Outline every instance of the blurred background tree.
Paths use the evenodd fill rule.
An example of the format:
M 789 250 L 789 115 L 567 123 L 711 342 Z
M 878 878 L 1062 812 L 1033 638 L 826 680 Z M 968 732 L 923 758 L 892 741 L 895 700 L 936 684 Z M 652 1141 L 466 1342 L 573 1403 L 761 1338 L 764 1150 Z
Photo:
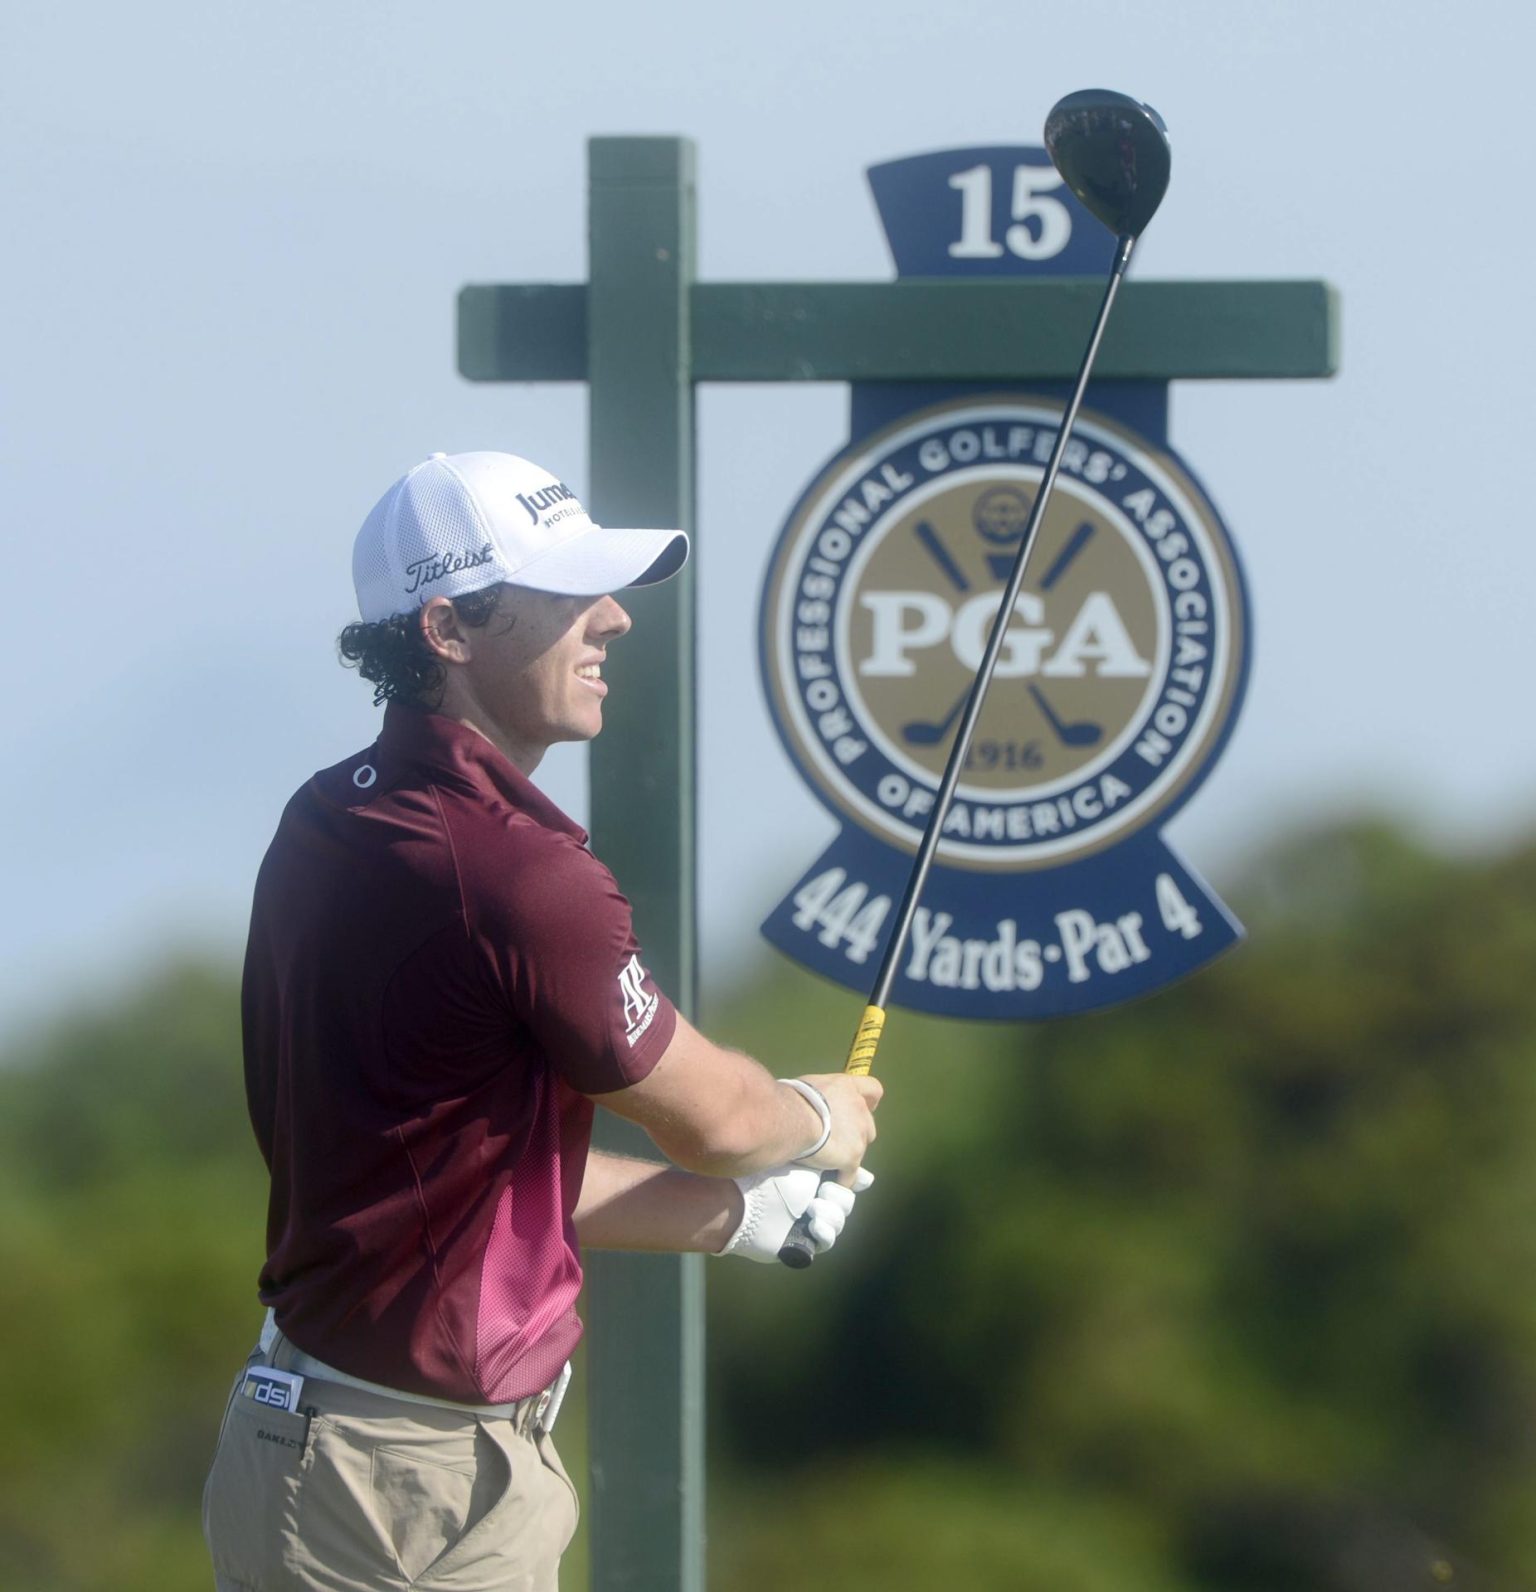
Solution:
M 1359 1592 L 1536 1587 L 1536 844 L 1489 859 L 1445 859 L 1379 823 L 1307 833 L 1272 850 L 1231 893 L 1253 934 L 1249 945 L 1181 988 L 1118 1012 L 1032 1029 L 893 1017 L 880 1061 L 888 1091 L 874 1163 L 881 1177 L 836 1257 L 798 1277 L 742 1266 L 711 1269 L 711 1582 L 725 1592 L 836 1582 L 851 1592 L 956 1585 L 1027 1592 Z M 0 1586 L 50 1591 L 207 1586 L 197 1502 L 226 1387 L 254 1329 L 265 1181 L 243 1114 L 234 975 L 182 966 L 121 1003 L 66 1019 L 0 1068 L 0 1246 L 9 1303 L 0 1373 Z M 704 1014 L 716 1035 L 792 1067 L 836 1064 L 858 1000 L 781 963 Z M 579 1456 L 579 1408 L 561 1427 L 562 1449 Z

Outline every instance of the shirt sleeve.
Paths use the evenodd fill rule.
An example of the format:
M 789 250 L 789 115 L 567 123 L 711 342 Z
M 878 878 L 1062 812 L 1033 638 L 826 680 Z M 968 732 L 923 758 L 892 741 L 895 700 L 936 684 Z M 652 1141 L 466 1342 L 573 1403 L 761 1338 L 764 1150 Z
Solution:
M 531 1031 L 557 1073 L 582 1094 L 600 1094 L 635 1084 L 649 1074 L 674 1036 L 676 1009 L 651 979 L 633 932 L 631 908 L 610 872 L 573 837 L 533 828 L 482 854 L 473 891 L 468 891 L 469 929 L 515 1017 Z

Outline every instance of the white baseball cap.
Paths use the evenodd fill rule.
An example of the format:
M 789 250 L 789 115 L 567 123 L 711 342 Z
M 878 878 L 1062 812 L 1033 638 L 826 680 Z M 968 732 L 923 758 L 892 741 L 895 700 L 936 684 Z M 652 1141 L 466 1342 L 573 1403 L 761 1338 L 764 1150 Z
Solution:
M 681 569 L 689 553 L 688 537 L 680 530 L 616 529 L 595 525 L 569 488 L 546 470 L 516 455 L 487 451 L 450 455 L 436 453 L 395 482 L 370 512 L 355 540 L 352 571 L 361 619 L 369 624 L 411 611 L 436 596 L 456 597 L 502 582 L 552 593 L 595 596 L 627 587 L 661 582 Z

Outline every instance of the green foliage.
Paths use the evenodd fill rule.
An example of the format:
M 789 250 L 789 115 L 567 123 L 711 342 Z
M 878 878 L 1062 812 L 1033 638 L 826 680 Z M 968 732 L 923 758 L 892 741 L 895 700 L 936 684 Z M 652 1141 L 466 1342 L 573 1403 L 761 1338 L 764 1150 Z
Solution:
M 1046 1592 L 1374 1592 L 1536 1585 L 1536 846 L 1477 862 L 1434 857 L 1385 826 L 1360 825 L 1303 836 L 1260 860 L 1237 896 L 1251 943 L 1179 989 L 1109 1015 L 1027 1029 L 892 1015 L 878 1069 L 888 1085 L 872 1190 L 834 1258 L 802 1275 L 728 1264 L 711 1269 L 712 1584 L 734 1592 L 824 1583 L 889 1592 L 945 1585 Z M 222 971 L 183 967 L 112 1007 L 72 1017 L 0 1066 L 0 1252 L 9 1300 L 0 1385 L 0 1586 L 47 1592 L 206 1587 L 197 1502 L 225 1393 L 254 1328 L 266 1181 L 244 1117 L 234 981 Z M 861 1002 L 782 964 L 708 1015 L 710 1030 L 785 1067 L 837 1067 Z M 567 1406 L 561 1448 L 579 1456 L 579 1406 Z
M 0 1070 L 0 1270 L 8 1281 L 4 1355 L 0 1357 L 0 1424 L 11 1440 L 0 1449 L 0 1586 L 45 1592 L 152 1586 L 165 1592 L 205 1588 L 211 1579 L 200 1537 L 198 1501 L 226 1391 L 259 1318 L 254 1293 L 265 1205 L 265 1176 L 245 1121 L 233 983 L 227 974 L 189 967 L 170 973 L 118 1008 L 69 1019 Z
M 889 1592 L 890 1588 L 944 1589 L 968 1592 L 1181 1592 L 1183 1583 L 1168 1576 L 1164 1534 L 1150 1514 L 1139 1519 L 1130 1510 L 1108 1510 L 1073 1490 L 1022 1492 L 1008 1475 L 916 1450 L 841 1465 L 833 1475 L 797 1477 L 775 1494 L 773 1506 L 765 1509 L 761 1492 L 728 1481 L 716 1494 L 715 1509 L 733 1524 L 711 1538 L 710 1584 L 719 1588 L 836 1586 L 840 1592 Z

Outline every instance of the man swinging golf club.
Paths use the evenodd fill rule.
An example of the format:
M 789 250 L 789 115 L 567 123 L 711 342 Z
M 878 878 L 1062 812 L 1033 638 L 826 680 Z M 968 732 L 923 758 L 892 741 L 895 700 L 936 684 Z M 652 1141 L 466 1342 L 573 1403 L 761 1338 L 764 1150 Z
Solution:
M 528 778 L 554 742 L 592 739 L 603 726 L 605 650 L 631 627 L 613 591 L 668 579 L 688 557 L 682 532 L 602 529 L 555 476 L 508 453 L 437 454 L 396 482 L 363 523 L 353 554 L 360 617 L 339 643 L 387 707 L 378 741 L 310 780 L 289 802 L 257 880 L 242 996 L 248 1108 L 272 1181 L 260 1294 L 267 1321 L 229 1402 L 205 1496 L 204 1523 L 220 1589 L 552 1587 L 576 1518 L 576 1499 L 549 1437 L 577 1338 L 581 1247 L 711 1252 L 772 1261 L 799 1217 L 819 1251 L 832 1246 L 852 1206 L 882 1089 L 873 1079 L 836 1073 L 783 1080 L 698 1034 L 649 979 L 625 899 L 576 826 Z M 645 1128 L 671 1166 L 589 1151 L 594 1102 Z

